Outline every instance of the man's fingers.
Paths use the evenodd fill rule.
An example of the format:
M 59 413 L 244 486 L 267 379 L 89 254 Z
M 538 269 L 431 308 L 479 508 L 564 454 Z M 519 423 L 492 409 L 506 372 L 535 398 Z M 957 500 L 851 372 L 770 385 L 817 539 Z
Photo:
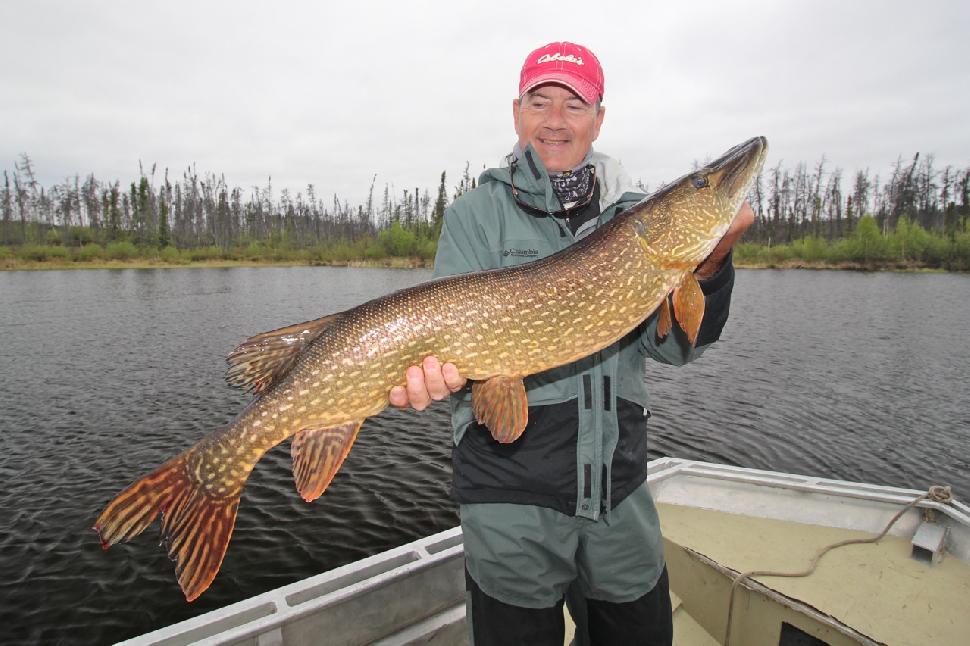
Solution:
M 447 386 L 442 372 L 442 368 L 435 356 L 429 356 L 424 359 L 422 364 L 427 394 L 434 400 L 439 401 L 447 397 L 450 393 L 449 387 Z
M 395 407 L 404 408 L 409 406 L 419 411 L 423 410 L 429 406 L 432 400 L 442 400 L 465 386 L 467 380 L 459 374 L 457 367 L 451 363 L 447 363 L 442 366 L 435 356 L 427 356 L 420 366 L 410 366 L 405 373 L 405 386 L 392 386 L 388 396 L 389 403 Z
M 389 393 L 389 403 L 393 406 L 400 408 L 407 407 L 409 403 L 408 399 L 407 392 L 404 386 L 393 386 Z
M 464 387 L 467 381 L 468 380 L 461 376 L 456 366 L 451 363 L 445 363 L 442 367 L 442 373 L 444 381 L 447 386 L 448 390 L 452 393 L 456 392 Z
M 426 386 L 424 371 L 417 366 L 410 366 L 406 372 L 406 390 L 409 401 L 411 405 L 415 410 L 422 411 L 430 404 L 431 399 Z

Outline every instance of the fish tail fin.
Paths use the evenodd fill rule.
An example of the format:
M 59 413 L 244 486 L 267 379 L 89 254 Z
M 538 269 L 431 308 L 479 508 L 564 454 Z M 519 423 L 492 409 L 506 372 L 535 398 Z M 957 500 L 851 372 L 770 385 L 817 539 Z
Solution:
M 109 503 L 99 516 L 94 525 L 105 549 L 122 540 L 127 540 L 143 532 L 161 512 L 163 542 L 171 559 L 175 561 L 177 579 L 187 601 L 192 601 L 208 588 L 220 567 L 233 530 L 241 492 L 225 497 L 213 496 L 191 478 L 187 466 L 188 451 L 169 461 L 152 473 L 136 481 Z

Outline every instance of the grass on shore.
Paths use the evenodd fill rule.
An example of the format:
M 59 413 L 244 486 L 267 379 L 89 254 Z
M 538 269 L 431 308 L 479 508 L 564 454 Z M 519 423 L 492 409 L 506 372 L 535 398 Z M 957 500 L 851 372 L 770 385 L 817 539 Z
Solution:
M 254 245 L 225 251 L 217 247 L 209 247 L 181 250 L 171 247 L 161 249 L 138 247 L 126 241 L 105 246 L 90 244 L 75 249 L 54 245 L 24 245 L 17 247 L 0 247 L 0 270 L 120 269 L 125 268 L 172 268 L 183 267 L 206 268 L 281 266 L 339 266 L 405 268 L 431 267 L 432 259 L 426 255 L 389 255 L 377 252 L 372 248 L 358 250 L 347 245 L 296 250 L 274 249 Z
M 256 243 L 225 250 L 219 247 L 203 247 L 188 249 L 140 247 L 126 241 L 113 242 L 106 245 L 88 244 L 78 247 L 30 244 L 11 247 L 0 246 L 0 270 L 157 268 L 182 267 L 329 266 L 409 268 L 432 267 L 436 244 L 431 240 L 409 239 L 408 244 L 398 244 L 392 234 L 376 240 L 362 239 L 352 243 L 341 240 L 306 249 L 279 248 Z M 785 244 L 765 245 L 743 241 L 734 248 L 735 266 L 746 268 L 819 269 L 915 271 L 970 271 L 970 233 L 962 232 L 950 238 L 928 234 L 919 227 L 902 220 L 895 232 L 887 236 L 881 235 L 872 219 L 867 217 L 862 220 L 857 231 L 849 238 L 832 241 L 810 236 Z

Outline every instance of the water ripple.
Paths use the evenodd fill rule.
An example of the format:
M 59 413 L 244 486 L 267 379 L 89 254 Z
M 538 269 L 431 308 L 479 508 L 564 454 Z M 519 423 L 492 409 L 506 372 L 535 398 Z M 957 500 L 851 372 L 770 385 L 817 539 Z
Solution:
M 312 319 L 428 278 L 428 272 L 326 268 L 0 272 L 0 376 L 0 518 L 0 643 L 107 643 L 178 621 L 455 525 L 458 517 L 447 495 L 451 476 L 447 410 L 440 404 L 421 414 L 388 411 L 366 422 L 356 446 L 326 495 L 307 505 L 294 491 L 287 443 L 271 451 L 257 466 L 245 490 L 231 547 L 212 587 L 197 602 L 186 604 L 175 582 L 172 564 L 157 546 L 155 526 L 133 542 L 103 552 L 91 526 L 98 511 L 129 482 L 232 419 L 248 398 L 223 384 L 224 355 L 246 336 L 296 321 Z M 721 340 L 698 362 L 682 368 L 648 364 L 652 403 L 650 453 L 837 478 L 922 488 L 935 483 L 952 483 L 958 496 L 970 498 L 969 346 L 960 339 L 970 314 L 970 276 L 783 271 L 740 271 L 730 318 Z

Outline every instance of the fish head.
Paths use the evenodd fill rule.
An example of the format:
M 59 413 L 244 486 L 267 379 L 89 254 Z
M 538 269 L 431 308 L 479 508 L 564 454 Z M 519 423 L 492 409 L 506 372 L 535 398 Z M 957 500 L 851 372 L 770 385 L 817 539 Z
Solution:
M 763 165 L 768 147 L 765 137 L 755 137 L 730 149 L 717 159 L 665 186 L 646 199 L 635 210 L 633 224 L 645 253 L 657 264 L 669 266 L 697 266 L 708 256 L 727 231 L 747 196 Z

